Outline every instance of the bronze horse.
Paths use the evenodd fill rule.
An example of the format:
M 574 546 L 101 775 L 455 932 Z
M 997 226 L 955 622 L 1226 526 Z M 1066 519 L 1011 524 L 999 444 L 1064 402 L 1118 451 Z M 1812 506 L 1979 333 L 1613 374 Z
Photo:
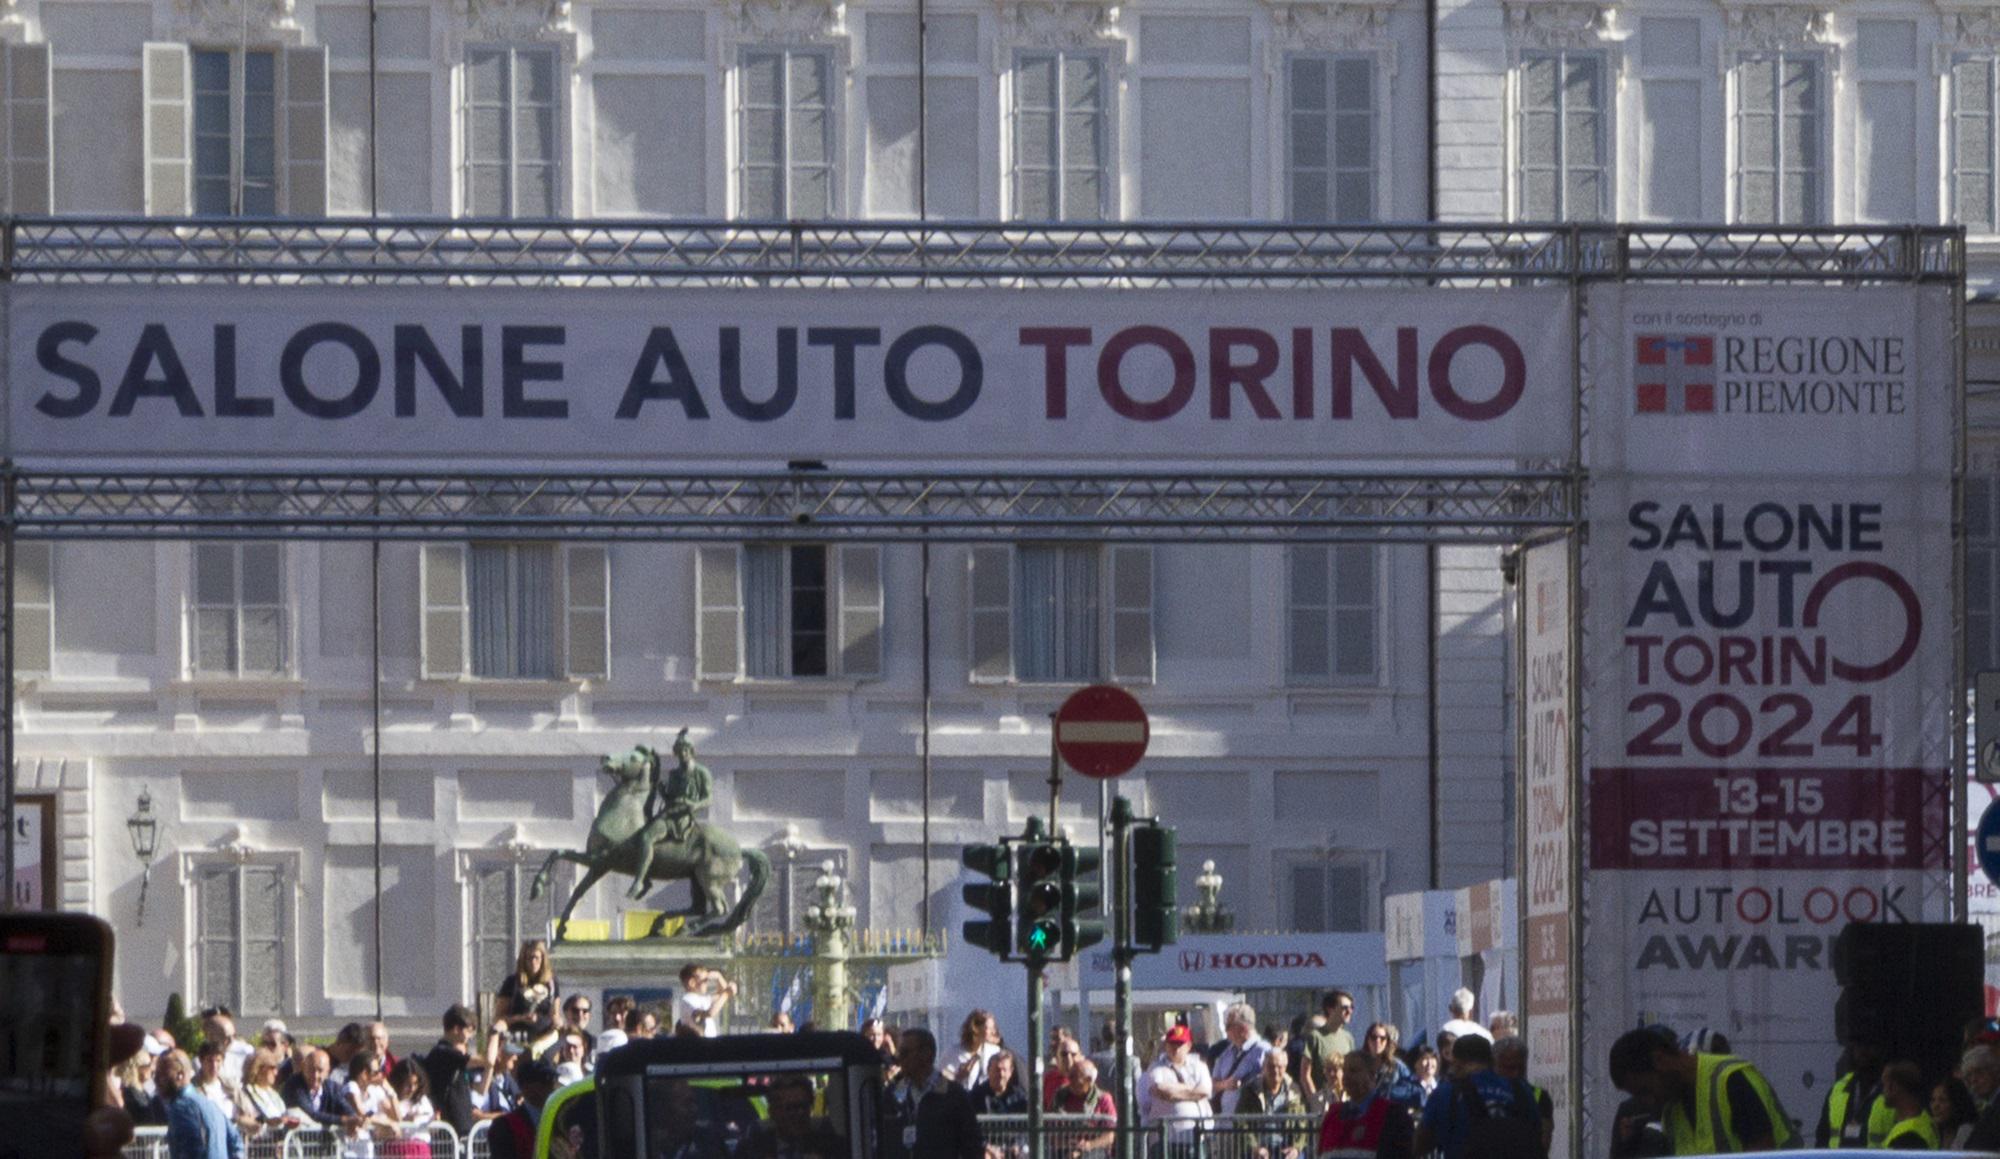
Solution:
M 585 849 L 552 851 L 533 881 L 530 897 L 538 900 L 549 887 L 552 870 L 559 861 L 568 861 L 586 868 L 555 925 L 555 943 L 564 941 L 569 917 L 584 895 L 601 879 L 614 872 L 635 878 L 633 892 L 642 897 L 655 883 L 689 880 L 692 902 L 686 910 L 662 913 L 652 924 L 647 937 L 660 937 L 667 919 L 685 916 L 687 937 L 730 933 L 743 923 L 770 880 L 770 860 L 761 850 L 743 849 L 732 835 L 704 821 L 688 827 L 685 838 L 665 837 L 653 843 L 648 859 L 640 838 L 648 825 L 644 807 L 652 784 L 661 776 L 659 753 L 641 745 L 620 756 L 606 756 L 599 769 L 615 782 L 596 813 Z M 729 906 L 725 890 L 747 862 L 750 875 L 734 908 Z

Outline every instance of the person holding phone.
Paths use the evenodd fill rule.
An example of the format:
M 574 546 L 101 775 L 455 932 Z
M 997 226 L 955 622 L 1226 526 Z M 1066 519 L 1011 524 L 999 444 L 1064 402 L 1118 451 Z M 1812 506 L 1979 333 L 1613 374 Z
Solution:
M 298 1121 L 294 1113 L 289 1115 L 283 1096 L 277 1088 L 281 1059 L 279 1052 L 269 1049 L 259 1049 L 244 1067 L 245 1082 L 236 1093 L 235 1104 L 238 1126 L 246 1125 L 250 1135 L 273 1134 Z

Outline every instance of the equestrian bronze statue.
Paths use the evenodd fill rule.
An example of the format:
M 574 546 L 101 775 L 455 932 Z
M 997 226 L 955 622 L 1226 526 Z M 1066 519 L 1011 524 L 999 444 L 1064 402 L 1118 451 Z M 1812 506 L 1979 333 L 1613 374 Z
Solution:
M 742 925 L 770 879 L 770 861 L 762 851 L 742 848 L 734 837 L 704 819 L 713 786 L 709 770 L 694 761 L 694 746 L 683 729 L 673 745 L 675 764 L 663 772 L 658 752 L 643 745 L 621 755 L 606 756 L 599 769 L 614 782 L 595 815 L 585 849 L 552 851 L 534 879 L 530 898 L 539 899 L 548 889 L 553 868 L 560 861 L 570 861 L 586 869 L 556 921 L 554 942 L 562 943 L 572 911 L 589 890 L 606 875 L 617 872 L 633 879 L 626 896 L 641 900 L 659 883 L 689 880 L 691 899 L 688 909 L 659 914 L 646 936 L 660 937 L 669 918 L 686 917 L 682 935 L 693 937 L 727 934 Z M 727 891 L 747 863 L 749 875 L 733 908 L 728 904 Z

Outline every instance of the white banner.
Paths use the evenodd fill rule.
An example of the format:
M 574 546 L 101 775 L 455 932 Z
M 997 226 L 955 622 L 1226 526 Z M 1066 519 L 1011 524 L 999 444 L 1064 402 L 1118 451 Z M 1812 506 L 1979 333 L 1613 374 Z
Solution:
M 1356 987 L 1385 985 L 1387 980 L 1383 935 L 1376 933 L 1183 935 L 1179 942 L 1155 954 L 1140 954 L 1133 962 L 1133 985 L 1149 989 L 1237 990 L 1282 987 L 1317 989 L 1333 985 Z M 1094 988 L 1111 987 L 1114 977 L 1111 950 L 1104 947 L 1086 951 L 1081 961 L 1081 984 Z
M 535 460 L 586 469 L 647 469 L 705 460 L 785 466 L 788 460 L 946 462 L 1124 461 L 1177 470 L 1364 459 L 1569 458 L 1573 391 L 1566 291 L 1337 290 L 1333 291 L 686 290 L 637 291 L 444 288 L 35 286 L 8 290 L 10 456 L 19 463 L 45 459 L 327 460 L 358 467 L 406 462 Z
M 1571 711 L 1574 670 L 1572 642 L 1574 622 L 1570 597 L 1572 550 L 1568 539 L 1536 546 L 1525 553 L 1522 571 L 1524 681 L 1522 695 L 1526 804 L 1526 908 L 1523 933 L 1526 953 L 1525 1007 L 1531 1078 L 1550 1093 L 1556 1113 L 1551 1155 L 1569 1155 L 1573 1117 L 1572 1067 L 1576 1057 L 1572 963 L 1574 896 L 1572 888 L 1575 757 Z
M 1942 869 L 1952 656 L 1952 370 L 1949 298 L 1910 291 L 1609 288 L 1592 289 L 1595 379 L 1588 567 L 1590 756 L 1584 965 L 1585 1059 L 1599 1067 L 1617 1033 L 1646 1022 L 1719 1032 L 1768 1075 L 1790 1116 L 1812 1123 L 1837 1058 L 1831 944 L 1846 922 L 1939 920 L 1923 910 L 1924 882 Z M 1595 1083 L 1594 1134 L 1610 1121 L 1616 1092 Z

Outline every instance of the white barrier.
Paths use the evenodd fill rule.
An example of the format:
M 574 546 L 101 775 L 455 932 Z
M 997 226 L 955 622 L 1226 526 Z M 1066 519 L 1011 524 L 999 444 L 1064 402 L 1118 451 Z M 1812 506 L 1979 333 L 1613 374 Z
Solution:
M 412 1129 L 398 1138 L 382 1138 L 371 1135 L 350 1137 L 330 1132 L 321 1127 L 301 1128 L 284 1136 L 280 1159 L 327 1159 L 332 1155 L 344 1159 L 460 1159 L 462 1153 L 459 1136 L 450 1125 L 442 1120 L 435 1120 L 423 1127 Z M 155 1159 L 147 1155 L 135 1159 Z
M 465 1159 L 488 1159 L 491 1120 L 481 1120 L 476 1122 L 464 1137 L 463 1142 Z

